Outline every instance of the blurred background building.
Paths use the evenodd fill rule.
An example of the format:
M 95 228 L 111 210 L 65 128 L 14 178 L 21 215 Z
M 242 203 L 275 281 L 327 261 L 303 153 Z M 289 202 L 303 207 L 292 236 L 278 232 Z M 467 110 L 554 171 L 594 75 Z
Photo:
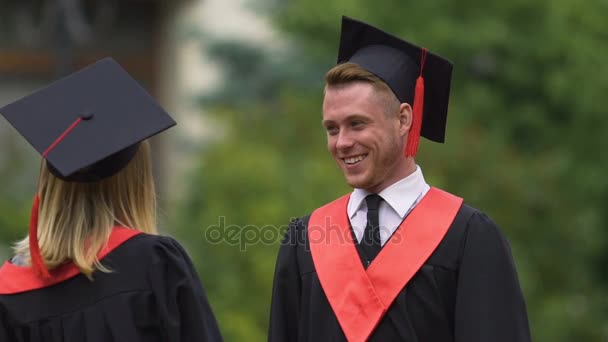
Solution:
M 158 100 L 178 120 L 178 126 L 166 134 L 154 138 L 155 165 L 161 198 L 168 199 L 180 191 L 167 192 L 167 188 L 180 188 L 184 182 L 179 182 L 182 173 L 192 166 L 190 153 L 197 151 L 208 137 L 212 137 L 217 130 L 201 116 L 200 96 L 217 84 L 221 75 L 217 62 L 205 57 L 206 36 L 237 37 L 256 41 L 261 44 L 269 41 L 270 29 L 259 18 L 243 7 L 244 0 L 219 1 L 181 0 L 123 0 L 30 0 L 24 1 L 9 0 L 0 2 L 0 104 L 5 104 L 28 94 L 54 80 L 107 56 L 114 58 Z M 11 182 L 30 190 L 37 167 L 19 167 L 20 163 L 26 163 L 30 166 L 38 161 L 36 154 L 9 125 L 0 125 L 0 170 L 12 168 L 6 164 L 12 163 L 21 170 Z M 248 29 L 242 30 L 244 24 Z
M 174 97 L 173 88 L 164 85 L 178 82 L 175 70 L 176 48 L 171 38 L 181 9 L 192 5 L 192 1 L 128 1 L 33 0 L 29 1 L 3 1 L 0 5 L 0 103 L 4 104 L 21 97 L 54 80 L 105 57 L 110 56 L 116 60 L 155 97 L 164 102 Z M 16 154 L 32 155 L 32 150 L 8 125 L 0 125 L 0 163 L 9 163 L 19 158 Z M 166 150 L 161 142 L 165 138 L 161 136 L 155 143 L 157 171 L 161 176 L 164 172 L 161 168 Z M 24 179 L 34 179 L 31 172 L 23 172 Z M 35 172 L 36 167 L 23 169 Z M 28 164 L 36 158 L 26 158 Z M 70 101 L 68 96 L 62 101 Z

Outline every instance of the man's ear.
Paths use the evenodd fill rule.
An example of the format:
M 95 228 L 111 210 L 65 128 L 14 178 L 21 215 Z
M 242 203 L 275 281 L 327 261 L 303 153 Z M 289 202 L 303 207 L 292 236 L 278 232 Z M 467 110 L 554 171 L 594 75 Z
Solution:
M 399 109 L 398 117 L 399 119 L 399 125 L 400 125 L 399 129 L 402 136 L 405 136 L 409 131 L 412 126 L 413 118 L 413 112 L 412 108 L 409 103 L 401 103 Z

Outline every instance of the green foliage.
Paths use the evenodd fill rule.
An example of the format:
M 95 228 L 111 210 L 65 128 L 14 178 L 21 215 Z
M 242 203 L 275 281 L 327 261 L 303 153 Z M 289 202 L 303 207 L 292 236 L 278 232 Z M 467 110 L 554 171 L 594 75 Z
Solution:
M 34 156 L 34 152 L 24 152 L 26 147 L 20 146 L 18 142 L 9 135 L 0 136 L 2 152 L 0 156 L 0 177 L 3 181 L 0 187 L 0 260 L 5 260 L 10 257 L 11 252 L 9 248 L 11 244 L 27 235 L 28 224 L 35 184 L 35 176 L 36 164 L 40 160 Z M 6 131 L 0 133 L 7 134 Z
M 226 86 L 208 102 L 216 116 L 225 121 L 226 136 L 200 156 L 200 165 L 192 175 L 190 193 L 185 195 L 175 223 L 181 235 L 190 239 L 190 250 L 198 265 L 227 340 L 261 341 L 265 339 L 274 260 L 278 246 L 279 233 L 272 236 L 276 243 L 249 244 L 245 250 L 229 242 L 211 243 L 205 233 L 224 216 L 226 225 L 237 225 L 245 232 L 248 226 L 284 228 L 290 217 L 301 215 L 349 190 L 325 149 L 325 138 L 320 123 L 323 73 L 335 59 L 342 13 L 377 25 L 450 58 L 455 64 L 446 146 L 423 142 L 419 160 L 429 183 L 465 197 L 469 203 L 487 212 L 502 228 L 511 243 L 528 306 L 535 341 L 599 341 L 608 339 L 608 302 L 604 295 L 608 289 L 608 237 L 605 231 L 608 201 L 608 154 L 602 151 L 608 128 L 604 112 L 607 103 L 608 67 L 603 61 L 608 54 L 604 15 L 608 8 L 606 1 L 569 2 L 562 0 L 491 2 L 468 0 L 456 2 L 436 0 L 405 3 L 395 0 L 309 0 L 274 2 L 270 8 L 278 26 L 294 44 L 290 54 L 270 56 L 261 48 L 219 44 L 216 52 L 229 70 Z

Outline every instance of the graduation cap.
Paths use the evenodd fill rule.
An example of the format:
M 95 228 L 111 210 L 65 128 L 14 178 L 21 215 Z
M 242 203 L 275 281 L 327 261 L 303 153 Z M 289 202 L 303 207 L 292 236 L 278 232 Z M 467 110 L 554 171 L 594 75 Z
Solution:
M 414 114 L 412 127 L 409 134 L 405 154 L 409 156 L 416 156 L 420 134 L 432 141 L 443 143 L 445 139 L 445 131 L 452 70 L 454 65 L 449 61 L 437 55 L 363 22 L 343 16 L 339 51 L 337 63 L 351 62 L 374 74 L 386 83 L 402 103 L 406 102 L 412 104 Z
M 177 124 L 137 82 L 116 62 L 110 58 L 105 58 L 91 65 L 1 108 L 0 112 L 11 124 L 42 156 L 46 161 L 50 172 L 65 181 L 88 182 L 98 181 L 111 176 L 124 168 L 135 155 L 140 142 Z M 37 241 L 37 222 L 39 199 L 35 196 L 30 225 L 30 251 L 33 266 L 42 270 L 42 275 L 49 275 L 41 258 Z
M 50 171 L 55 175 L 67 181 L 97 181 L 110 176 L 126 166 L 135 153 L 139 142 L 175 125 L 174 121 L 138 83 L 116 62 L 110 58 L 106 58 L 51 84 L 46 87 L 1 108 L 0 112 L 31 145 L 46 159 Z

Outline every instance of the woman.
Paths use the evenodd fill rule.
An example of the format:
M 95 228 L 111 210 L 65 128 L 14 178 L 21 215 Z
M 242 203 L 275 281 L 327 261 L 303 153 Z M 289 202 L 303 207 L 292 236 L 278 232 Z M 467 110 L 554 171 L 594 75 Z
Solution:
M 30 236 L 15 245 L 15 257 L 0 268 L 0 341 L 34 342 L 191 341 L 222 341 L 217 324 L 190 259 L 178 242 L 170 238 L 156 235 L 154 182 L 152 172 L 149 143 L 144 139 L 174 125 L 173 121 L 113 60 L 105 59 L 42 90 L 3 108 L 0 111 L 44 157 L 30 225 Z M 77 97 L 78 105 L 56 99 L 65 94 Z M 82 102 L 89 104 L 87 113 L 82 112 Z M 44 119 L 36 108 L 46 108 Z

